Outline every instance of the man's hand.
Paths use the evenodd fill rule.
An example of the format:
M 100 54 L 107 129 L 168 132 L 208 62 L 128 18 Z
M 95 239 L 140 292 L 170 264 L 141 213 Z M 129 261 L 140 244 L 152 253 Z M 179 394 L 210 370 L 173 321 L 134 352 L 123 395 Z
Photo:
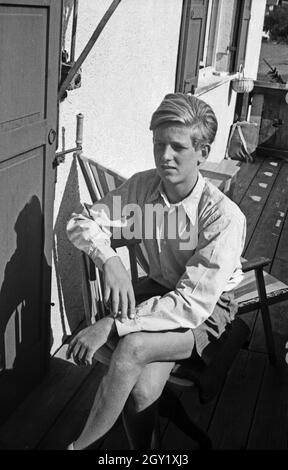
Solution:
M 116 330 L 114 319 L 110 317 L 104 317 L 98 321 L 94 324 L 80 331 L 71 341 L 67 350 L 66 355 L 68 360 L 72 354 L 75 363 L 79 365 L 83 365 L 92 364 L 93 357 L 96 351 L 102 346 L 106 343 L 109 338 Z
M 121 321 L 125 321 L 127 317 L 131 319 L 135 317 L 135 297 L 131 281 L 127 272 L 120 258 L 117 256 L 108 259 L 103 265 L 104 283 L 104 300 L 106 304 L 110 301 L 113 316 L 118 317 Z

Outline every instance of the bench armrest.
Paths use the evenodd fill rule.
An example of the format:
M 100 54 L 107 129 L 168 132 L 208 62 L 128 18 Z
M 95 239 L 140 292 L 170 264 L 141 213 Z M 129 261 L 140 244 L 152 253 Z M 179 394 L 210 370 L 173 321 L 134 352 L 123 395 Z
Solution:
M 122 247 L 128 247 L 126 248 L 133 247 L 134 247 L 141 243 L 141 239 L 138 239 L 134 238 L 130 240 L 124 239 L 126 238 L 116 239 L 112 239 L 111 237 L 111 246 L 114 250 L 115 249 Z
M 247 261 L 247 260 L 242 261 L 242 269 L 243 273 L 245 273 L 252 270 L 259 269 L 260 269 L 270 264 L 271 262 L 270 258 L 260 257 L 259 258 L 255 258 L 251 260 Z

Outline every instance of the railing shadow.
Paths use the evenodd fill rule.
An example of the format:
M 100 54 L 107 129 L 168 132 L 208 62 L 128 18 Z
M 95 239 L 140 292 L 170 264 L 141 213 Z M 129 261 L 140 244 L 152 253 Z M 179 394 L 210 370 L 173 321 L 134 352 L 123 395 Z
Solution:
M 53 253 L 58 300 L 55 311 L 55 315 L 60 316 L 57 320 L 57 328 L 61 329 L 62 343 L 64 342 L 69 334 L 76 329 L 84 316 L 84 311 L 81 286 L 82 280 L 80 266 L 80 259 L 81 253 L 72 245 L 67 236 L 66 231 L 67 222 L 71 216 L 72 212 L 82 211 L 83 207 L 80 202 L 80 198 L 78 174 L 76 161 L 74 157 L 68 176 L 54 228 L 54 236 Z

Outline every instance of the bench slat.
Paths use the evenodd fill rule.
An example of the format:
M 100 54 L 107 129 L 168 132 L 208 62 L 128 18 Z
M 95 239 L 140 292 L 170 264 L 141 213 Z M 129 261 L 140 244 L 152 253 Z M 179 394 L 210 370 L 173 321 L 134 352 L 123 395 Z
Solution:
M 235 290 L 235 298 L 239 304 L 254 300 L 255 302 L 258 301 L 258 294 L 256 280 L 255 271 L 250 271 L 245 273 L 243 279 L 239 285 Z M 266 291 L 268 296 L 272 293 L 279 291 L 285 291 L 288 287 L 285 283 L 281 282 L 280 280 L 269 274 L 264 271 L 264 278 L 266 287 Z

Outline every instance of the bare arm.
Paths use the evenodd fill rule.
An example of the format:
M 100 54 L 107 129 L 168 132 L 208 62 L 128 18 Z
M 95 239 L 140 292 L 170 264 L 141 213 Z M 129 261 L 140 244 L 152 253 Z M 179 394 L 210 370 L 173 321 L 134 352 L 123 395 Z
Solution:
M 92 325 L 80 331 L 71 341 L 66 353 L 67 360 L 72 356 L 76 364 L 81 365 L 85 365 L 92 364 L 93 357 L 97 350 L 103 346 L 116 332 L 115 322 L 112 317 L 104 317 Z
M 135 315 L 135 298 L 131 280 L 120 258 L 118 257 L 113 257 L 108 259 L 103 266 L 104 282 L 104 300 L 107 304 L 110 300 L 112 315 L 115 317 L 119 317 L 120 321 L 125 321 L 126 317 L 133 319 Z

